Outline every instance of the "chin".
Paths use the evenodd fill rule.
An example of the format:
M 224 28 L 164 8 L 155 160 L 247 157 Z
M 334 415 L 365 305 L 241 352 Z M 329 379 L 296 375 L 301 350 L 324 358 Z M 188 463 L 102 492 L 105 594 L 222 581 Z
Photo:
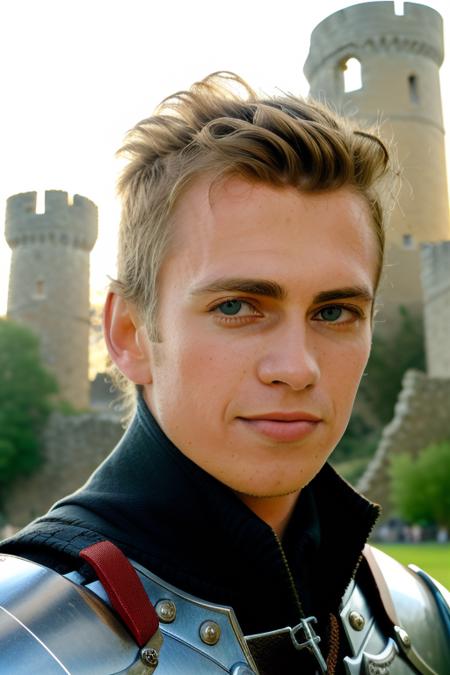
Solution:
M 326 457 L 323 462 L 318 466 L 310 467 L 306 466 L 295 467 L 290 470 L 287 475 L 276 477 L 273 471 L 267 474 L 271 476 L 269 480 L 263 480 L 258 484 L 255 480 L 249 481 L 242 492 L 257 497 L 282 497 L 294 494 L 299 492 L 309 484 L 321 470 L 326 461 Z
M 309 476 L 301 475 L 293 483 L 292 479 L 288 481 L 279 480 L 275 482 L 274 480 L 265 480 L 258 483 L 253 480 L 246 482 L 242 481 L 229 481 L 227 484 L 229 488 L 233 490 L 236 494 L 244 496 L 260 498 L 272 498 L 285 497 L 300 492 L 310 481 L 315 476 Z
M 262 499 L 273 499 L 285 497 L 299 493 L 304 486 L 306 485 L 302 485 L 288 490 L 280 490 L 282 489 L 274 490 L 266 490 L 268 491 L 261 490 L 253 491 L 249 490 L 245 491 L 235 490 L 234 491 L 238 496 L 247 497 L 257 498 Z

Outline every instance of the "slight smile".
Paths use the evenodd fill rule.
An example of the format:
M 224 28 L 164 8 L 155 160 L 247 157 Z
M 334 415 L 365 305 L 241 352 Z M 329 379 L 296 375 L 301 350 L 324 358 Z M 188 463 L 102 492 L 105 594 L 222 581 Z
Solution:
M 318 425 L 322 420 L 320 418 L 305 412 L 296 412 L 290 413 L 274 412 L 260 415 L 237 418 L 257 433 L 262 434 L 271 439 L 281 442 L 293 442 L 301 440 L 315 430 Z

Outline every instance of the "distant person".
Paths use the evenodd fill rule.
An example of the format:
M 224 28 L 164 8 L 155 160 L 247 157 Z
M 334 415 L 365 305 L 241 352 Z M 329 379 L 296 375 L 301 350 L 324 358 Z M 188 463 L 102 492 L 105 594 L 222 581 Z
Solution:
M 0 579 L 0 673 L 117 673 L 279 675 L 325 673 L 450 673 L 447 591 L 425 575 L 408 570 L 366 544 L 380 509 L 355 492 L 326 462 L 346 428 L 371 346 L 375 297 L 382 268 L 384 243 L 382 191 L 389 192 L 396 177 L 384 143 L 374 134 L 360 130 L 317 103 L 288 95 L 261 99 L 237 76 L 217 73 L 163 102 L 154 116 L 139 123 L 128 134 L 121 154 L 129 160 L 118 183 L 122 206 L 117 280 L 113 283 L 105 305 L 104 328 L 110 356 L 132 396 L 132 420 L 121 442 L 85 485 L 2 545 L 3 557 Z
M 437 542 L 440 543 L 444 544 L 448 542 L 449 538 L 448 534 L 448 530 L 446 527 L 442 526 L 438 528 L 438 529 L 436 537 Z

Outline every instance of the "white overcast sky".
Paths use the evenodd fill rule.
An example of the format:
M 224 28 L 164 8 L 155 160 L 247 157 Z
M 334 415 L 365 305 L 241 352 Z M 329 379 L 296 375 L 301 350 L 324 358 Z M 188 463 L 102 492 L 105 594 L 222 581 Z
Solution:
M 151 112 L 161 99 L 213 71 L 234 70 L 256 88 L 270 94 L 278 89 L 306 95 L 309 87 L 302 73 L 312 29 L 329 14 L 357 2 L 338 0 L 223 0 L 107 0 L 0 0 L 0 208 L 3 231 L 5 197 L 19 192 L 49 189 L 61 189 L 89 197 L 99 205 L 99 238 L 91 258 L 93 288 L 101 291 L 107 284 L 106 275 L 115 273 L 115 240 L 117 229 L 117 208 L 114 202 L 114 186 L 117 170 L 114 155 L 127 129 Z M 10 250 L 0 234 L 0 315 L 5 312 Z M 446 49 L 450 59 L 450 0 L 429 0 L 423 3 L 438 10 L 444 18 Z M 441 74 L 446 129 L 450 131 L 450 66 L 445 61 Z

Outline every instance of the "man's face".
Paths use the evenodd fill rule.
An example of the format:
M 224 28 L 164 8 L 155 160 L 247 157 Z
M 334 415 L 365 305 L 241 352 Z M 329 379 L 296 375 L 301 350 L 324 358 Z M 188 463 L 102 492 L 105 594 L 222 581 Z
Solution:
M 145 400 L 171 442 L 198 465 L 237 492 L 257 496 L 277 496 L 297 491 L 314 477 L 337 444 L 348 423 L 356 391 L 369 355 L 371 339 L 371 307 L 377 264 L 377 246 L 364 200 L 347 189 L 321 194 L 304 194 L 290 188 L 279 189 L 231 178 L 209 194 L 209 182 L 199 180 L 180 201 L 174 217 L 174 241 L 161 269 L 158 324 L 161 343 L 145 343 L 153 380 L 144 386 Z

